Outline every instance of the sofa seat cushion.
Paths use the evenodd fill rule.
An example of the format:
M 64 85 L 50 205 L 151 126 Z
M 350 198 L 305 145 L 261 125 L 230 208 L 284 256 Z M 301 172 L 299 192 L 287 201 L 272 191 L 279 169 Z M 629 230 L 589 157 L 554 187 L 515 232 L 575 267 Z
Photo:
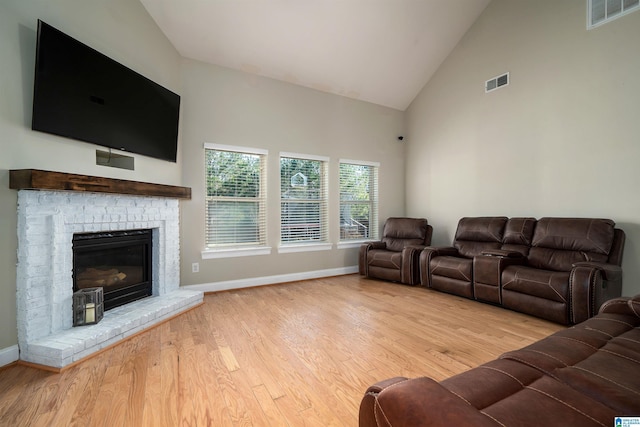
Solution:
M 499 358 L 519 362 L 536 369 L 545 374 L 553 376 L 556 369 L 563 368 L 582 362 L 592 356 L 602 348 L 612 343 L 612 337 L 624 336 L 635 329 L 636 324 L 630 321 L 628 316 L 605 313 L 591 319 L 587 323 L 583 323 L 556 333 L 535 343 L 518 350 L 505 353 Z
M 629 360 L 634 360 L 640 367 L 640 327 L 635 327 L 635 328 L 615 339 L 611 340 L 603 350 L 605 350 L 619 357 L 625 358 Z
M 503 291 L 511 291 L 552 301 L 564 303 L 568 303 L 568 288 L 570 272 L 544 270 L 530 267 L 517 265 L 518 266 L 510 266 L 505 269 L 502 276 Z
M 578 392 L 569 386 L 546 376 L 523 388 L 523 390 L 481 411 L 504 426 L 554 426 L 558 425 L 569 426 L 603 426 L 601 420 L 607 419 L 612 420 L 618 414 L 611 408 Z
M 462 258 L 451 256 L 440 256 L 431 260 L 430 269 L 432 275 L 440 276 L 444 276 L 455 280 L 459 280 L 471 283 L 473 277 L 472 275 L 473 259 Z
M 609 406 L 619 414 L 634 413 L 640 399 L 640 376 L 632 374 L 640 368 L 640 318 L 632 319 L 628 316 L 606 313 L 602 313 L 596 317 L 573 327 L 556 333 L 542 340 L 521 349 L 503 354 L 499 359 L 517 362 L 530 367 L 568 386 L 577 391 Z
M 590 254 L 586 252 L 576 251 L 568 251 L 548 248 L 532 247 L 527 258 L 528 265 L 537 268 L 561 271 L 569 271 L 573 268 L 573 264 L 580 262 L 607 262 L 607 256 L 596 254 Z
M 482 254 L 483 252 L 500 249 L 502 245 L 500 242 L 487 242 L 469 241 L 459 240 L 454 242 L 454 246 L 458 252 L 462 257 L 471 258 Z
M 613 408 L 575 390 L 571 386 L 546 375 L 541 371 L 516 361 L 501 359 L 497 359 L 471 370 L 442 381 L 441 385 L 459 398 L 490 418 L 505 426 L 528 425 L 558 425 L 558 421 L 562 420 L 563 425 L 602 426 L 597 420 L 610 419 L 617 414 Z
M 568 384 L 574 389 L 594 399 L 607 403 L 619 414 L 636 413 L 640 399 L 640 375 L 636 374 L 640 366 L 640 352 L 631 349 L 627 344 L 635 340 L 637 345 L 640 334 L 637 329 L 615 338 L 608 344 L 599 350 L 592 356 L 577 364 L 557 370 L 555 374 L 558 379 L 564 383 Z
M 473 259 L 461 258 L 453 256 L 442 256 L 432 259 L 430 265 L 430 287 L 437 290 L 469 298 L 473 298 L 473 276 L 472 272 L 473 264 Z
M 386 268 L 400 270 L 402 263 L 402 252 L 393 252 L 391 251 L 374 249 L 369 251 L 367 259 L 367 262 L 369 266 Z
M 525 387 L 542 377 L 543 373 L 534 368 L 511 360 L 497 359 L 481 365 L 476 368 L 443 380 L 441 384 L 450 391 L 463 399 L 475 408 L 486 408 L 519 392 Z M 470 387 L 469 384 L 482 384 L 482 387 Z

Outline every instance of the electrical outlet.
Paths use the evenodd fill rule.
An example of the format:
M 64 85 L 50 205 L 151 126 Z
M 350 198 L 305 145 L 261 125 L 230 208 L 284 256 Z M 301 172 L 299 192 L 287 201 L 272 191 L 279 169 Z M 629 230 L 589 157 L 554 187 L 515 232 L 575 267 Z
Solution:
M 192 272 L 194 273 L 198 273 L 199 271 L 199 263 L 195 262 L 193 263 L 192 264 Z

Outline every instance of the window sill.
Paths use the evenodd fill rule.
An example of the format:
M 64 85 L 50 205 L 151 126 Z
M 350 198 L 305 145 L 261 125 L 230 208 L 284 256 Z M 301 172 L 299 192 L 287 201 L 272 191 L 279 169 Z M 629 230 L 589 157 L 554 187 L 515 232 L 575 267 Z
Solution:
M 249 247 L 247 248 L 238 248 L 220 249 L 216 250 L 212 249 L 202 250 L 201 255 L 202 259 L 207 259 L 228 258 L 235 257 L 252 256 L 267 255 L 271 254 L 272 247 Z
M 304 243 L 302 244 L 293 244 L 280 246 L 278 249 L 278 253 L 288 253 L 303 252 L 318 251 L 331 250 L 334 246 L 330 243 Z
M 372 239 L 364 239 L 362 240 L 346 241 L 340 242 L 336 245 L 338 249 L 343 249 L 358 248 L 364 243 L 372 241 Z

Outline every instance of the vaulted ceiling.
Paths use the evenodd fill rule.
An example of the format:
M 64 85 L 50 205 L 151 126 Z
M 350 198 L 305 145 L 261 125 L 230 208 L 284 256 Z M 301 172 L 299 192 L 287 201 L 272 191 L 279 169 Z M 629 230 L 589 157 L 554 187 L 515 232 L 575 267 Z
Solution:
M 405 110 L 491 0 L 140 0 L 143 5 L 181 55 L 185 57 L 401 110 Z

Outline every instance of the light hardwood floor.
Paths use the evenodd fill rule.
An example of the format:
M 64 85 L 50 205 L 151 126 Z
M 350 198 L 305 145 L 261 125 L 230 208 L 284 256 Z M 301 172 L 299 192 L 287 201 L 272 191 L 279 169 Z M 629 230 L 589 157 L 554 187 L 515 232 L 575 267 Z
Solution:
M 521 347 L 563 328 L 559 325 L 496 307 L 433 291 L 362 278 L 357 275 L 345 276 L 210 294 L 205 296 L 205 304 L 60 373 L 52 373 L 24 366 L 12 366 L 0 371 L 0 426 L 357 426 L 359 403 L 367 387 L 377 381 L 396 376 L 428 376 L 440 380 L 493 359 L 504 352 Z

